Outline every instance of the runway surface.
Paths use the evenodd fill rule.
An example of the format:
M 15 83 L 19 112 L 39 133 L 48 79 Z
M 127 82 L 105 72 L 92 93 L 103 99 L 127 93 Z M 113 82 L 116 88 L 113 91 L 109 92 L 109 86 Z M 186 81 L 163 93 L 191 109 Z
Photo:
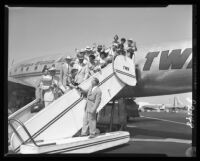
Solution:
M 148 155 L 154 156 L 158 156 L 185 157 L 186 151 L 191 145 L 192 141 L 192 129 L 186 125 L 187 119 L 186 121 L 187 114 L 183 113 L 177 113 L 155 112 L 141 112 L 140 117 L 136 118 L 132 118 L 128 123 L 128 127 L 127 129 L 130 133 L 130 139 L 129 143 L 124 145 L 109 149 L 97 153 L 117 154 L 129 156 L 129 155 L 134 156 L 150 156 Z
M 170 157 L 186 157 L 186 150 L 191 147 L 192 139 L 192 129 L 188 126 L 186 126 L 187 119 L 186 121 L 187 114 L 183 113 L 177 113 L 155 112 L 140 112 L 140 117 L 135 118 L 131 118 L 127 125 L 127 129 L 130 133 L 130 140 L 128 144 L 123 145 L 112 148 L 97 152 L 96 154 L 110 154 L 113 156 L 137 156 L 143 157 L 147 156 Z

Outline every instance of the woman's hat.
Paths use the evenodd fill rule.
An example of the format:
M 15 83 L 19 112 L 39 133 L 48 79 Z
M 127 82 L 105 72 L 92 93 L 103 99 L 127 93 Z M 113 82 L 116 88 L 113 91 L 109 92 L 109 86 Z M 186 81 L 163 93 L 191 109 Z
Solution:
M 85 51 L 85 49 L 81 49 L 80 52 L 80 53 L 84 53 Z
M 134 42 L 133 41 L 133 39 L 131 38 L 126 41 Z
M 72 59 L 71 56 L 66 56 L 66 58 L 64 59 L 71 60 Z
M 85 49 L 86 51 L 90 51 L 91 49 L 88 45 Z

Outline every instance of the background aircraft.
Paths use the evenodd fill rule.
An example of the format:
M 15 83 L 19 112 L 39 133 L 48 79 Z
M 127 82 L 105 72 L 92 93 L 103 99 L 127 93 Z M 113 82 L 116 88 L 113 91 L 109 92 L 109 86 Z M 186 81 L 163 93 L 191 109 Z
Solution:
M 188 108 L 188 106 L 183 104 L 178 97 L 174 97 L 174 101 L 173 104 L 166 104 L 164 108 L 165 108 L 166 111 L 174 111 L 183 110 L 187 110 Z
M 160 110 L 164 110 L 163 105 L 164 104 L 153 104 L 146 102 L 137 102 L 137 103 L 139 106 L 139 110 L 144 111 L 151 111 L 156 110 L 156 111 Z

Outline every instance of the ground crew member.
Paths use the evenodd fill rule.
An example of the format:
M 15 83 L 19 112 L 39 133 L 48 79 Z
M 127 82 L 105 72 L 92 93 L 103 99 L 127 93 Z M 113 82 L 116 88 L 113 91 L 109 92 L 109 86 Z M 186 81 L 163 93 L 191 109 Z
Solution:
M 83 95 L 87 95 L 87 102 L 85 107 L 85 111 L 83 121 L 83 125 L 81 133 L 81 136 L 87 136 L 88 134 L 88 129 L 89 131 L 89 138 L 93 138 L 96 137 L 96 118 L 97 120 L 96 113 L 97 109 L 99 106 L 101 101 L 102 93 L 101 89 L 98 87 L 99 81 L 96 77 L 94 77 L 91 82 L 91 87 L 90 87 L 88 92 L 81 90 L 83 89 L 78 88 L 81 92 Z
M 65 63 L 63 63 L 62 67 L 61 65 L 60 76 L 60 80 L 64 87 L 68 90 L 70 89 L 69 85 L 71 82 L 71 71 L 72 67 L 70 63 L 72 59 L 70 56 L 67 56 L 65 59 Z
M 50 69 L 49 68 L 50 75 L 51 75 L 53 79 L 52 84 L 53 82 L 53 88 L 54 86 L 53 90 L 54 96 L 54 100 L 55 100 L 61 96 L 67 91 L 60 81 L 59 77 L 56 76 L 56 69 L 54 63 Z
M 84 60 L 84 56 L 82 54 L 78 53 L 77 55 L 78 61 L 78 63 L 74 64 L 74 68 L 77 69 L 77 73 L 74 80 L 75 84 L 79 84 L 83 82 L 83 81 L 87 79 L 88 75 L 87 65 L 83 62 Z

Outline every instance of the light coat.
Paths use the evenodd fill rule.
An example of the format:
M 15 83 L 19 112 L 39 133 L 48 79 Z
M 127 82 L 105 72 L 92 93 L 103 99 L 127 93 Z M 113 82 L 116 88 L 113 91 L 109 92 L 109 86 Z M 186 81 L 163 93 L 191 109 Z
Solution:
M 96 87 L 92 92 L 92 88 L 90 88 L 88 92 L 84 92 L 84 94 L 87 94 L 87 100 L 85 108 L 85 111 L 83 119 L 83 125 L 81 133 L 83 135 L 87 135 L 89 130 L 89 134 L 91 135 L 95 135 L 96 133 L 96 111 L 99 106 L 101 99 L 102 93 L 99 87 Z
M 96 87 L 92 92 L 92 86 L 87 93 L 87 101 L 86 105 L 85 110 L 90 113 L 96 113 L 96 111 L 101 101 L 102 92 L 101 91 L 99 87 Z
M 60 74 L 60 80 L 64 87 L 65 86 L 66 88 L 67 85 L 71 83 L 71 73 L 72 67 L 66 63 L 63 63 L 61 67 Z

